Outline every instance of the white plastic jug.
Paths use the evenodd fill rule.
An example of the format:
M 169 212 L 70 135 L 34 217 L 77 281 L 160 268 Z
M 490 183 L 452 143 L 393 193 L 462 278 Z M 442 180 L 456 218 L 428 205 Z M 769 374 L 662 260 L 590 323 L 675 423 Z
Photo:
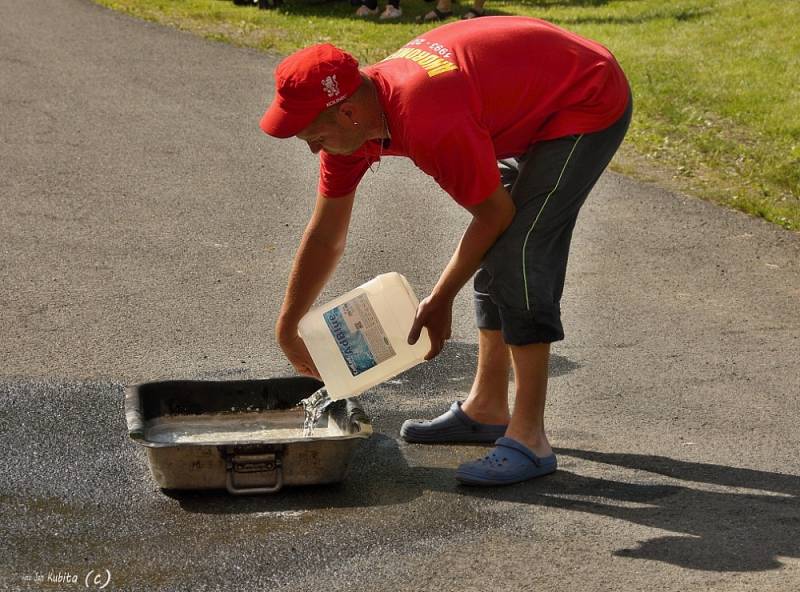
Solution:
M 397 272 L 383 274 L 324 305 L 312 309 L 300 320 L 298 330 L 325 384 L 329 397 L 334 400 L 357 395 L 372 387 L 385 381 L 421 362 L 432 346 L 425 327 L 415 345 L 408 345 L 407 340 L 419 303 L 417 298 L 405 277 Z

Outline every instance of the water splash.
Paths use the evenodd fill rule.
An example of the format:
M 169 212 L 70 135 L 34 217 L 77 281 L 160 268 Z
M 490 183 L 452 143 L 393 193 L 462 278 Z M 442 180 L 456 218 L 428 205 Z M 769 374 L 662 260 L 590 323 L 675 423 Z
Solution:
M 321 418 L 324 411 L 333 401 L 330 398 L 324 386 L 307 398 L 300 400 L 305 412 L 303 437 L 311 437 L 317 424 Z

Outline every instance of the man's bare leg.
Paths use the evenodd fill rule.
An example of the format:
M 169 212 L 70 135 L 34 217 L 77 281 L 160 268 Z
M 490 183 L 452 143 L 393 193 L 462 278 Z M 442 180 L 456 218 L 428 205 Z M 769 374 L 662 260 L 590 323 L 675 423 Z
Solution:
M 469 396 L 462 405 L 462 410 L 474 421 L 487 424 L 506 424 L 509 420 L 508 394 L 510 359 L 509 349 L 503 339 L 501 331 L 480 329 L 478 342 L 479 348 L 477 371 Z
M 505 436 L 526 445 L 539 457 L 549 456 L 552 452 L 544 427 L 544 415 L 548 376 L 550 343 L 519 346 L 510 346 L 515 375 L 516 393 L 514 410 Z

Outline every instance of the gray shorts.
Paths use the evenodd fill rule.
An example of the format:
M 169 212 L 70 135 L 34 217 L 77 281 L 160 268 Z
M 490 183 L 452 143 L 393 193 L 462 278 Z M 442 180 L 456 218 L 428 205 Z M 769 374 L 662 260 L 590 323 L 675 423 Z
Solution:
M 478 329 L 502 330 L 505 342 L 510 345 L 554 342 L 564 338 L 560 309 L 571 238 L 580 208 L 621 143 L 630 123 L 632 108 L 630 104 L 618 121 L 605 130 L 536 143 L 522 157 L 498 161 L 502 181 L 512 197 L 516 207 L 516 214 L 511 224 L 487 253 L 474 279 L 474 294 Z

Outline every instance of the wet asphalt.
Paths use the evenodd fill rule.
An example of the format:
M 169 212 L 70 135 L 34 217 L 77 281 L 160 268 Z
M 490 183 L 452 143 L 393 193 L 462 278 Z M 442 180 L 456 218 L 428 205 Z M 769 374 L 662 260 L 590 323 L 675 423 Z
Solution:
M 274 495 L 240 498 L 221 492 L 164 492 L 153 482 L 144 450 L 129 439 L 123 411 L 123 385 L 166 378 L 235 379 L 290 375 L 271 334 L 294 250 L 314 201 L 315 161 L 300 142 L 267 139 L 256 125 L 272 91 L 270 73 L 280 57 L 227 46 L 114 13 L 82 0 L 34 2 L 0 2 L 0 274 L 0 516 L 0 590 L 229 590 L 754 590 L 800 589 L 800 463 L 798 459 L 800 238 L 761 221 L 613 174 L 605 175 L 586 204 L 575 234 L 563 307 L 567 339 L 554 347 L 547 418 L 561 468 L 554 476 L 504 489 L 473 489 L 457 486 L 452 475 L 459 463 L 482 454 L 482 447 L 408 445 L 398 438 L 399 425 L 408 417 L 432 417 L 469 391 L 477 350 L 468 290 L 457 301 L 452 339 L 440 357 L 360 396 L 376 433 L 354 453 L 349 474 L 340 485 L 286 489 Z M 421 296 L 434 285 L 468 219 L 434 184 L 402 159 L 387 159 L 360 189 L 347 253 L 322 298 L 335 296 L 386 270 L 402 271 Z

